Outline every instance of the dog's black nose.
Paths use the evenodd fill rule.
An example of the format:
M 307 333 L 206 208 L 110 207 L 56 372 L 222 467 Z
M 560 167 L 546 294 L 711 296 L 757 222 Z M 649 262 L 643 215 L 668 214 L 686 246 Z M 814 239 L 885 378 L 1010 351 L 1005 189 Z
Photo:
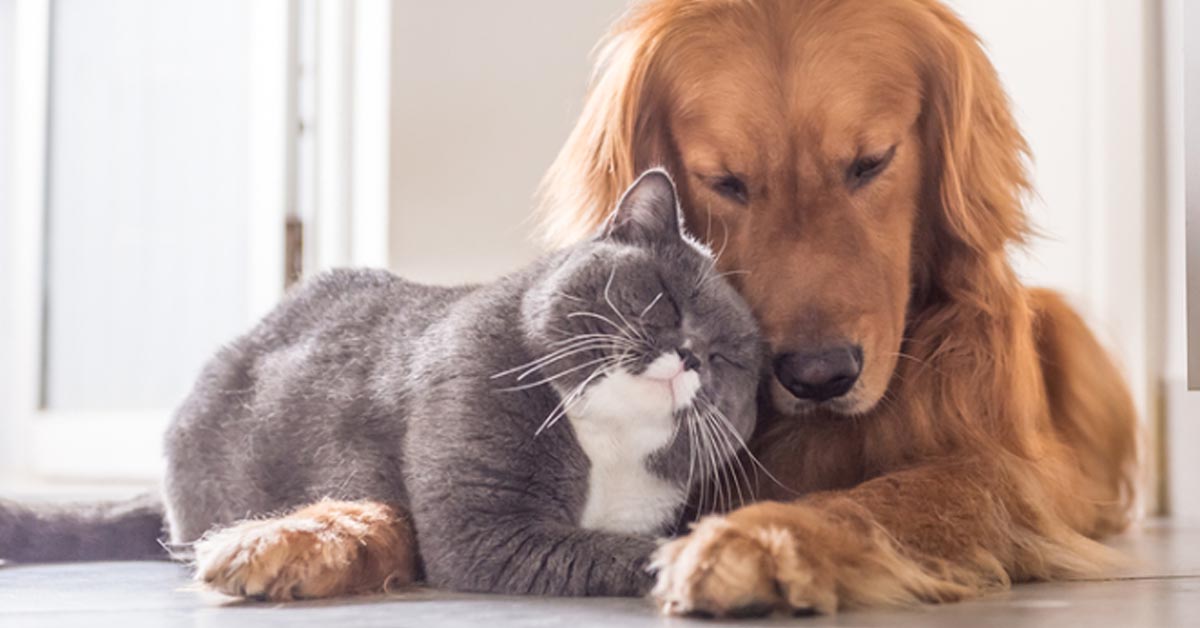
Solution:
M 815 351 L 788 353 L 776 356 L 773 363 L 774 372 L 779 382 L 797 398 L 820 402 L 842 396 L 851 390 L 861 374 L 863 359 L 862 348 L 856 345 L 844 345 Z

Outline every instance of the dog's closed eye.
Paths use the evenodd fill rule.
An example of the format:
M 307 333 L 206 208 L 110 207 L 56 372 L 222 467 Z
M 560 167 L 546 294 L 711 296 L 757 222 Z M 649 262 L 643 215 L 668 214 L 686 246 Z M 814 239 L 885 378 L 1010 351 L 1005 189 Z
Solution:
M 872 180 L 885 170 L 895 154 L 896 146 L 894 145 L 882 154 L 861 156 L 855 159 L 847 169 L 846 174 L 847 186 L 852 190 L 856 190 Z
M 748 202 L 748 188 L 742 179 L 736 175 L 727 173 L 726 174 L 714 177 L 708 179 L 709 184 L 715 192 L 729 199 L 744 205 Z

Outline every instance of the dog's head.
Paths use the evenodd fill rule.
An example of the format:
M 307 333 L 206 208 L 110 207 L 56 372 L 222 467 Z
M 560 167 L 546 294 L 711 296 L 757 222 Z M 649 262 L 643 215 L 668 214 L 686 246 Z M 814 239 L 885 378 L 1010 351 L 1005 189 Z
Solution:
M 602 44 L 597 72 L 581 119 L 547 178 L 545 207 L 549 234 L 560 242 L 576 239 L 593 228 L 640 169 L 661 164 L 674 171 L 692 227 L 720 254 L 719 262 L 752 305 L 773 352 L 771 394 L 778 410 L 792 414 L 819 407 L 847 416 L 867 412 L 883 398 L 905 353 L 906 330 L 923 309 L 948 300 L 974 298 L 975 278 L 1003 260 L 1005 244 L 1022 237 L 1026 227 L 1019 203 L 1025 187 L 1022 140 L 994 71 L 973 35 L 951 11 L 933 0 L 653 0 L 635 7 Z

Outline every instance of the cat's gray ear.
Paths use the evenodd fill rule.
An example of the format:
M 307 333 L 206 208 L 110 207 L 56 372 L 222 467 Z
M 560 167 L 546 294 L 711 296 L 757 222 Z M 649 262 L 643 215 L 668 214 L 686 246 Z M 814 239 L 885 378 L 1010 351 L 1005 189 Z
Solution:
M 604 230 L 604 237 L 631 243 L 646 243 L 682 237 L 676 188 L 670 176 L 661 167 L 644 172 L 624 194 Z

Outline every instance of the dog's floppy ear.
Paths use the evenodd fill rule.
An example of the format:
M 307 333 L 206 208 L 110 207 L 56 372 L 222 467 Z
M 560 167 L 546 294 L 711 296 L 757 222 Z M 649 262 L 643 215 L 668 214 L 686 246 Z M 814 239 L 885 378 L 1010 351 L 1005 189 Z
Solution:
M 599 44 L 596 53 L 596 67 L 582 112 L 575 127 L 542 182 L 539 192 L 539 210 L 542 216 L 543 235 L 552 244 L 567 244 L 589 236 L 603 222 L 638 172 L 652 165 L 663 163 L 664 157 L 655 145 L 666 132 L 666 123 L 655 113 L 661 109 L 661 95 L 656 92 L 652 69 L 670 16 L 646 3 L 632 9 Z
M 925 142 L 931 153 L 928 162 L 933 174 L 929 181 L 934 187 L 931 202 L 939 206 L 938 221 L 950 237 L 979 256 L 1002 252 L 1007 243 L 1021 240 L 1027 235 L 1028 226 L 1022 204 L 1029 185 L 1025 169 L 1028 147 L 1013 118 L 1009 102 L 996 73 L 977 38 L 950 9 L 936 2 L 929 2 L 932 33 L 923 40 L 931 49 L 924 55 L 925 109 L 923 113 Z

